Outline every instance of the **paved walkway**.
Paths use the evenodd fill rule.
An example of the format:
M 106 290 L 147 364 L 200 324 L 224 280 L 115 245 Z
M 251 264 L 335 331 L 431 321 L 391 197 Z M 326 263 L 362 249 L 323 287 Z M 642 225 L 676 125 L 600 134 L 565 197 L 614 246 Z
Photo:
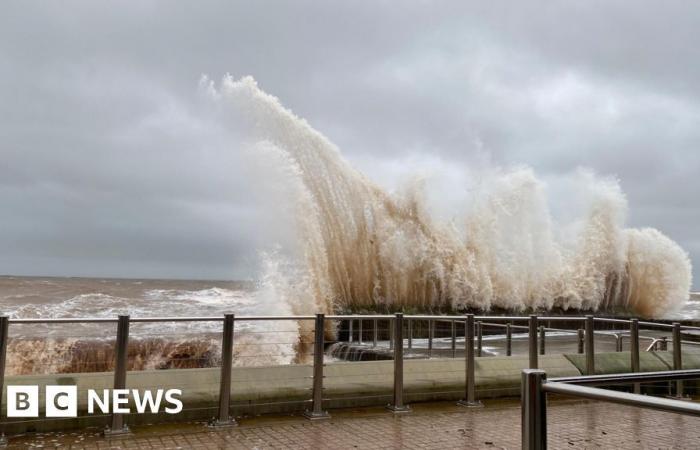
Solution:
M 139 427 L 128 437 L 107 439 L 100 437 L 98 432 L 51 434 L 10 438 L 10 448 L 133 449 L 285 449 L 289 448 L 336 449 L 424 449 L 476 448 L 481 449 L 520 448 L 520 407 L 516 401 L 491 401 L 484 408 L 467 410 L 448 403 L 418 404 L 411 414 L 395 416 L 379 408 L 335 411 L 331 420 L 311 422 L 297 416 L 243 419 L 238 427 L 211 431 L 198 424 Z M 700 449 L 700 418 L 646 410 L 603 403 L 566 400 L 550 401 L 548 428 L 549 448 L 558 449 L 600 448 L 605 449 Z

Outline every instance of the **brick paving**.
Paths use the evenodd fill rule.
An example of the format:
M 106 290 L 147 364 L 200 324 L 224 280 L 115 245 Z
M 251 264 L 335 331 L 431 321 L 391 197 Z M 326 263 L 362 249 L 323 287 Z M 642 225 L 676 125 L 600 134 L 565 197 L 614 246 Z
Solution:
M 78 433 L 45 433 L 41 435 L 10 438 L 10 448 L 131 449 L 337 449 L 451 449 L 477 449 L 520 448 L 520 407 L 516 400 L 486 402 L 483 409 L 463 409 L 450 403 L 417 404 L 411 414 L 395 416 L 378 408 L 332 411 L 333 419 L 313 423 L 299 416 L 253 418 L 240 420 L 240 425 L 234 428 L 210 430 L 196 423 L 172 425 L 135 427 L 132 434 L 126 437 L 106 439 L 94 431 Z M 700 418 L 603 403 L 567 400 L 550 401 L 548 415 L 548 448 L 559 449 L 700 449 Z

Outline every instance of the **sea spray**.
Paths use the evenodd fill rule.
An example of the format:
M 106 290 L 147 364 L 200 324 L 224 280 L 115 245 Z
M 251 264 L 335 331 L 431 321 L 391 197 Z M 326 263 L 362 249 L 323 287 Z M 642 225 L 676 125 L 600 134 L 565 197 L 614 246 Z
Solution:
M 627 202 L 616 181 L 588 174 L 586 212 L 575 221 L 579 232 L 562 240 L 563 233 L 554 226 L 541 183 L 528 168 L 497 171 L 460 225 L 437 221 L 428 213 L 420 187 L 392 196 L 349 165 L 332 142 L 259 88 L 250 76 L 237 81 L 226 76 L 218 89 L 205 77 L 202 81 L 203 90 L 220 103 L 228 105 L 251 127 L 253 145 L 262 153 L 275 153 L 289 165 L 289 180 L 298 194 L 297 230 L 303 247 L 298 263 L 303 268 L 306 291 L 296 293 L 291 305 L 295 313 L 327 312 L 341 310 L 395 310 L 428 311 L 501 308 L 519 311 L 540 308 L 625 309 L 634 314 L 654 316 L 679 309 L 687 298 L 691 277 L 690 262 L 685 252 L 658 231 L 624 229 Z

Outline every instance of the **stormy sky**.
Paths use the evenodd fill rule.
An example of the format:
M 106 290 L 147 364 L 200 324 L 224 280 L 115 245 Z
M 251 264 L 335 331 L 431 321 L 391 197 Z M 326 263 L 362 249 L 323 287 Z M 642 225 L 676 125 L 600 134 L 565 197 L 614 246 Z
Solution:
M 429 163 L 450 167 L 486 160 L 494 166 L 528 165 L 544 180 L 565 177 L 581 166 L 618 178 L 629 201 L 629 226 L 654 226 L 678 242 L 698 265 L 700 249 L 698 194 L 700 187 L 700 9 L 690 2 L 613 1 L 559 2 L 388 2 L 375 0 L 363 2 L 156 2 L 4 2 L 0 7 L 0 274 L 233 279 L 255 277 L 258 251 L 270 243 L 260 222 L 269 221 L 270 211 L 262 211 L 257 188 L 240 157 L 240 144 L 197 92 L 202 73 L 218 80 L 228 72 L 235 78 L 248 75 L 337 144 L 351 163 L 382 185 L 399 173 Z

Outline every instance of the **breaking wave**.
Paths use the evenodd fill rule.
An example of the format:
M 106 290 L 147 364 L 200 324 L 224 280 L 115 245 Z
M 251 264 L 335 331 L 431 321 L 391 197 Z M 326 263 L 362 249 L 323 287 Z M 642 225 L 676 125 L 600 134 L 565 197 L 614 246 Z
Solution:
M 251 142 L 259 157 L 276 165 L 294 198 L 299 249 L 296 269 L 300 273 L 293 287 L 291 307 L 297 313 L 326 312 L 341 310 L 395 310 L 424 311 L 502 308 L 512 310 L 563 308 L 624 311 L 645 316 L 656 316 L 679 309 L 687 299 L 691 278 L 690 262 L 684 250 L 657 230 L 625 228 L 627 201 L 617 182 L 583 170 L 571 176 L 577 180 L 576 196 L 584 202 L 583 213 L 566 223 L 555 222 L 550 211 L 544 185 L 529 168 L 495 169 L 480 175 L 481 181 L 475 184 L 467 212 L 460 220 L 448 222 L 435 219 L 419 182 L 393 196 L 350 166 L 333 143 L 306 122 L 281 105 L 278 99 L 261 91 L 251 76 L 237 81 L 227 75 L 218 88 L 204 76 L 201 89 L 221 104 L 230 107 L 253 131 Z

